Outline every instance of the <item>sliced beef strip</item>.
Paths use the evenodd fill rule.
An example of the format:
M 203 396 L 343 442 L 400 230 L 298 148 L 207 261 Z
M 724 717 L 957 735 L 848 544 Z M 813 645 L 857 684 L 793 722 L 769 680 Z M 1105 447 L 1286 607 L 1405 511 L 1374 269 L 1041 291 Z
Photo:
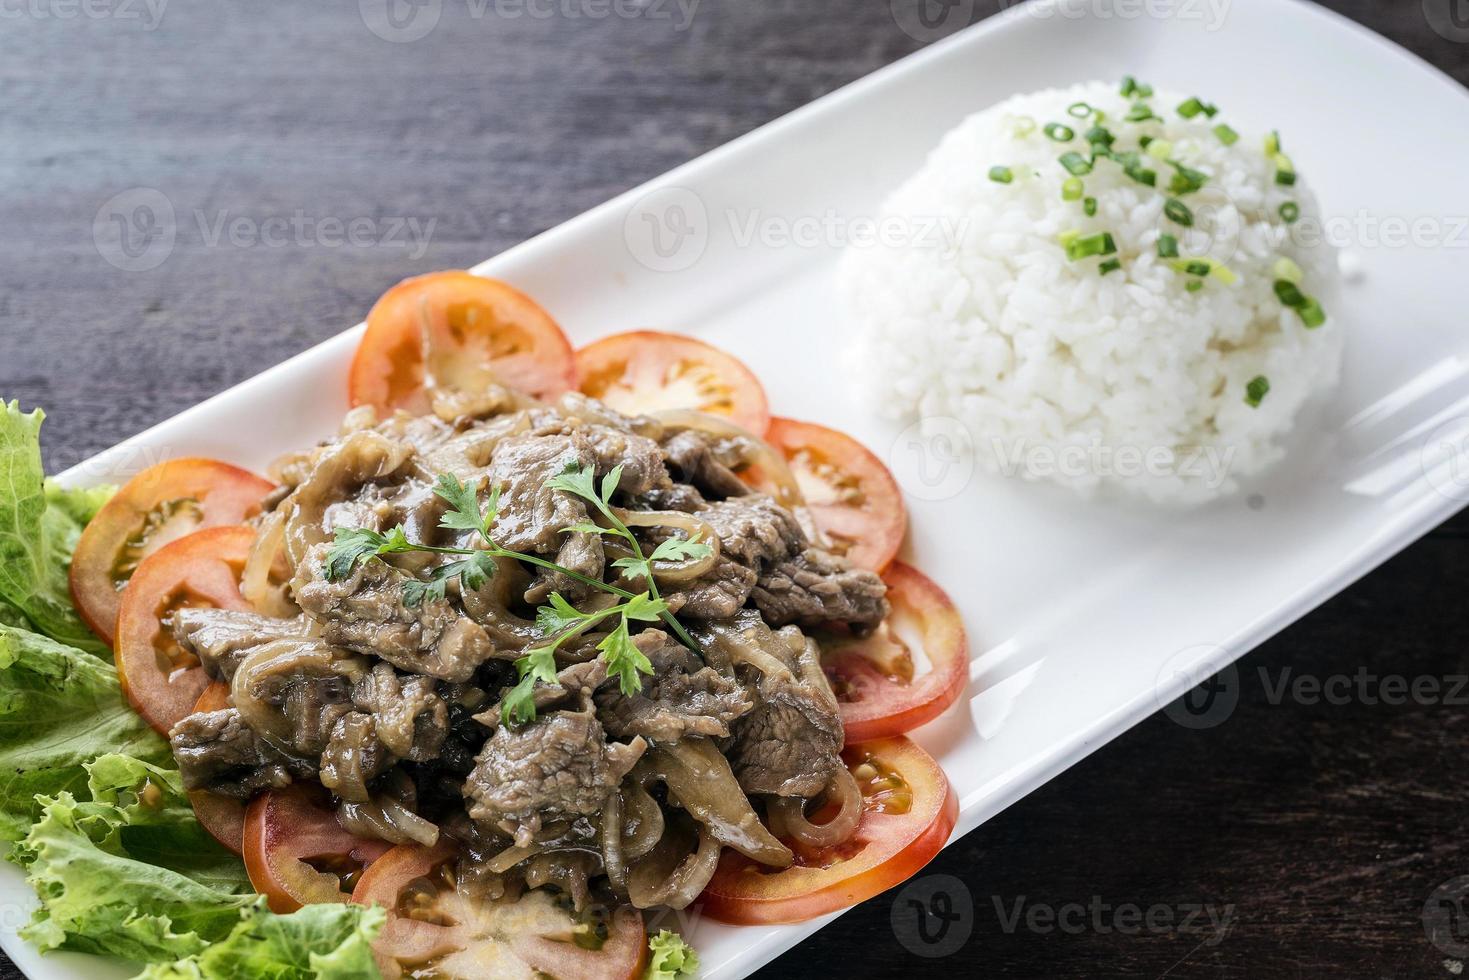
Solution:
M 566 821 L 599 813 L 611 790 L 620 783 L 647 745 L 640 739 L 628 744 L 606 742 L 604 730 L 591 710 L 554 712 L 520 728 L 501 726 L 486 743 L 463 787 L 471 817 L 512 835 L 518 845 L 529 845 L 541 831 L 551 832 Z
M 819 648 L 792 626 L 774 632 L 755 612 L 746 610 L 734 621 L 712 624 L 695 635 L 719 663 L 729 657 L 736 665 L 737 675 L 745 682 L 755 707 L 731 725 L 732 738 L 724 751 L 740 784 L 747 793 L 811 797 L 820 792 L 842 764 L 839 753 L 845 739 L 838 703 L 821 668 Z M 763 669 L 741 660 L 740 652 L 752 646 L 762 654 Z
M 379 560 L 362 561 L 350 576 L 336 582 L 326 581 L 324 569 L 327 547 L 318 545 L 298 568 L 292 586 L 296 600 L 305 613 L 320 624 L 322 639 L 329 644 L 383 660 L 403 670 L 453 682 L 468 681 L 477 667 L 498 653 L 485 630 L 445 599 L 428 599 L 415 608 L 404 604 L 402 587 L 407 576 Z
M 572 494 L 548 488 L 545 484 L 573 464 L 595 470 L 598 456 L 585 439 L 555 431 L 543 434 L 531 433 L 506 439 L 494 449 L 491 466 L 491 479 L 502 488 L 499 515 L 493 530 L 496 542 L 504 548 L 529 553 L 555 555 L 557 564 L 592 578 L 601 577 L 605 559 L 600 535 L 582 533 L 566 534 L 562 529 L 589 519 L 586 504 Z M 526 592 L 526 602 L 537 604 L 553 591 L 560 591 L 574 600 L 584 594 L 581 584 L 559 573 L 538 574 Z
M 595 696 L 599 717 L 608 733 L 617 738 L 642 737 L 654 742 L 672 742 L 689 735 L 728 737 L 730 723 L 748 713 L 753 705 L 741 685 L 699 662 L 686 648 L 660 630 L 650 629 L 635 636 L 634 643 L 649 659 L 655 673 L 645 678 L 642 692 L 627 697 L 614 683 L 599 688 Z
M 439 684 L 429 677 L 416 675 L 400 675 L 389 664 L 379 663 L 353 690 L 353 702 L 358 709 L 371 717 L 376 736 L 395 758 L 425 763 L 438 756 L 448 734 L 449 724 L 449 706 L 438 690 Z
M 606 663 L 598 659 L 590 659 L 573 664 L 558 670 L 556 685 L 540 684 L 535 687 L 532 698 L 538 714 L 550 707 L 571 704 L 583 707 L 589 704 L 593 693 L 607 678 Z M 502 719 L 502 702 L 497 702 L 488 709 L 472 717 L 481 725 L 493 731 L 500 727 Z
M 210 608 L 186 608 L 179 609 L 172 617 L 172 634 L 183 650 L 197 657 L 207 674 L 214 680 L 230 682 L 240 662 L 251 649 L 278 639 L 304 636 L 310 624 L 302 618 L 286 620 L 262 616 L 251 612 Z
M 661 449 L 669 467 L 680 481 L 691 484 L 703 492 L 715 498 L 737 497 L 749 493 L 750 489 L 731 468 L 742 461 L 738 446 L 734 442 L 713 443 L 705 437 L 690 430 L 683 430 L 664 439 Z
M 285 787 L 295 777 L 306 778 L 314 774 L 313 768 L 301 760 L 287 758 L 256 736 L 233 707 L 216 711 L 191 714 L 177 723 L 169 733 L 171 746 L 186 789 L 199 789 L 243 799 L 261 790 Z
M 696 512 L 695 516 L 709 524 L 720 538 L 722 554 L 758 571 L 764 563 L 785 558 L 807 546 L 806 537 L 792 514 L 769 497 L 762 495 L 750 495 L 711 503 L 707 508 Z
M 791 624 L 813 627 L 834 623 L 845 624 L 861 632 L 874 629 L 889 613 L 885 584 L 875 573 L 854 567 L 844 559 L 818 548 L 810 546 L 791 558 L 773 563 L 763 571 L 751 595 L 756 606 L 773 627 Z
M 678 616 L 701 620 L 718 620 L 733 617 L 747 602 L 757 581 L 756 571 L 722 555 L 713 569 L 681 590 L 670 592 L 664 596 L 672 612 Z

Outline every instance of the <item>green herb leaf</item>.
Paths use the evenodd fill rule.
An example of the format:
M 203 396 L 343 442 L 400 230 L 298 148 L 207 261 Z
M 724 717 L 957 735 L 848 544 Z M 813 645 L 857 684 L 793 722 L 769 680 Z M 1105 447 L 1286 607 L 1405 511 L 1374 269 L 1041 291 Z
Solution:
M 334 532 L 334 545 L 329 549 L 323 569 L 327 581 L 336 582 L 344 580 L 351 575 L 359 563 L 369 558 L 379 555 L 389 543 L 387 536 L 368 528 L 337 527 Z
M 650 561 L 678 561 L 702 559 L 712 554 L 712 548 L 704 542 L 685 538 L 669 538 L 658 545 L 649 557 Z
M 628 632 L 628 622 L 625 617 L 620 619 L 616 628 L 599 643 L 598 647 L 607 666 L 609 677 L 617 677 L 622 694 L 630 696 L 641 691 L 642 685 L 640 674 L 651 675 L 654 669 L 646 656 L 634 644 Z
M 647 593 L 642 593 L 627 601 L 621 608 L 623 619 L 644 622 L 656 622 L 668 609 L 666 602 L 661 599 L 654 599 Z
M 543 635 L 549 638 L 564 632 L 584 622 L 589 617 L 576 609 L 558 592 L 553 592 L 549 597 L 549 605 L 538 607 L 536 619 L 537 624 Z
M 434 493 L 451 505 L 441 519 L 440 527 L 453 530 L 485 531 L 487 526 L 485 518 L 480 506 L 476 489 L 462 483 L 453 474 L 441 474 L 435 484 Z

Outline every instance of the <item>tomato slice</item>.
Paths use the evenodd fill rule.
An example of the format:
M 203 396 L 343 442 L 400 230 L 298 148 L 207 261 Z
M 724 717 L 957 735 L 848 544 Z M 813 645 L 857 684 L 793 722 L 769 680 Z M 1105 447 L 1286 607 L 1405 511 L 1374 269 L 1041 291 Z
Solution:
M 121 600 L 120 595 L 144 559 L 168 543 L 203 527 L 239 524 L 258 511 L 260 501 L 275 487 L 271 482 L 242 469 L 213 459 L 187 458 L 160 463 L 139 473 L 103 506 L 81 535 L 72 560 L 69 583 L 77 610 L 96 634 L 110 644 L 114 642 Z
M 967 683 L 969 660 L 967 639 L 961 617 L 948 596 L 926 576 L 902 562 L 893 562 L 883 575 L 893 611 L 872 635 L 858 639 L 850 636 L 821 637 L 823 667 L 836 693 L 848 741 L 858 742 L 905 733 L 937 717 L 960 697 Z M 928 662 L 929 670 L 916 676 L 912 647 L 920 647 Z
M 906 533 L 907 513 L 898 484 L 883 462 L 859 442 L 838 431 L 815 424 L 777 417 L 772 419 L 765 439 L 785 458 L 818 529 L 825 535 L 827 548 L 845 556 L 858 566 L 880 572 L 894 559 Z M 741 475 L 752 484 L 765 490 L 765 476 L 755 467 Z
M 554 399 L 572 388 L 574 376 L 573 350 L 558 324 L 533 299 L 500 281 L 453 269 L 404 280 L 382 296 L 368 314 L 366 330 L 350 368 L 349 393 L 352 406 L 372 404 L 385 413 L 399 408 L 420 415 L 431 411 L 428 385 L 474 395 L 493 383 L 501 383 L 538 399 Z
M 391 913 L 373 947 L 384 977 L 431 975 L 472 979 L 522 975 L 555 977 L 559 980 L 631 980 L 642 975 L 647 952 L 646 935 L 640 912 L 628 905 L 590 908 L 578 916 L 542 889 L 530 891 L 509 902 L 469 898 L 454 886 L 452 877 L 455 846 L 443 838 L 433 849 L 409 843 L 393 848 L 365 872 L 352 895 L 354 903 L 383 905 Z
M 283 789 L 269 791 L 255 798 L 247 808 L 243 836 L 243 857 L 252 886 L 267 897 L 271 911 L 286 914 L 307 904 L 347 902 L 358 875 L 393 847 L 384 841 L 359 838 L 343 829 L 328 806 L 325 791 L 315 784 L 297 783 Z
M 729 849 L 724 853 L 716 873 L 702 895 L 705 911 L 714 919 L 735 924 L 777 924 L 803 921 L 857 904 L 909 878 L 931 860 L 946 842 L 958 817 L 957 799 L 940 765 L 914 743 L 902 736 L 847 746 L 842 755 L 863 794 L 863 812 L 853 835 L 843 843 L 815 850 L 798 850 L 795 864 L 783 870 L 770 870 Z
M 211 681 L 196 659 L 179 648 L 172 635 L 169 622 L 173 613 L 183 607 L 207 607 L 246 611 L 252 608 L 240 593 L 240 575 L 255 540 L 255 532 L 246 526 L 205 528 L 162 547 L 140 563 L 125 592 L 117 622 L 116 663 L 122 688 L 132 706 L 154 729 L 164 734 L 191 711 Z
M 701 341 L 689 337 L 651 331 L 635 331 L 605 338 L 576 351 L 576 362 L 579 390 L 623 413 L 638 414 L 670 410 L 691 410 L 726 417 L 755 435 L 763 435 L 771 419 L 764 388 L 754 374 L 736 358 Z
M 237 854 L 241 854 L 245 811 L 245 805 L 242 801 L 203 790 L 189 790 L 188 796 L 198 819 L 206 831 L 222 845 Z M 220 710 L 230 706 L 228 685 L 215 681 L 207 686 L 192 710 L 197 713 Z

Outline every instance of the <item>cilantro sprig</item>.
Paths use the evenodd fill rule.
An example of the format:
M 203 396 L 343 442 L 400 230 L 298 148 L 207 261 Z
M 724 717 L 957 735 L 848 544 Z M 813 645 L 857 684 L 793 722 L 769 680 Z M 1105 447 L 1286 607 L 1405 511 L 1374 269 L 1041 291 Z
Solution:
M 478 541 L 474 547 L 439 547 L 411 541 L 400 524 L 385 533 L 366 528 L 337 528 L 323 570 L 328 582 L 346 579 L 363 561 L 414 552 L 455 556 L 429 571 L 427 579 L 411 578 L 403 584 L 403 602 L 410 607 L 446 598 L 448 583 L 457 579 L 465 590 L 479 589 L 497 572 L 496 558 L 506 557 L 549 570 L 624 600 L 606 608 L 585 612 L 578 610 L 557 591 L 537 611 L 536 621 L 543 640 L 516 660 L 518 683 L 502 698 L 502 716 L 507 723 L 523 724 L 535 718 L 534 690 L 537 683 L 556 683 L 556 651 L 567 641 L 616 616 L 616 625 L 597 645 L 602 659 L 626 696 L 642 690 L 641 676 L 653 673 L 650 662 L 633 641 L 630 624 L 664 621 L 690 649 L 699 649 L 658 592 L 652 562 L 694 560 L 713 553 L 708 543 L 680 538 L 665 539 L 649 555 L 610 504 L 622 477 L 622 466 L 613 467 L 597 487 L 594 475 L 575 461 L 545 484 L 547 488 L 572 494 L 590 503 L 611 525 L 582 522 L 562 529 L 563 533 L 589 533 L 615 536 L 626 542 L 633 554 L 612 564 L 646 580 L 648 589 L 639 594 L 585 575 L 542 557 L 501 547 L 490 536 L 500 508 L 500 487 L 492 485 L 482 506 L 477 489 L 446 473 L 437 479 L 433 492 L 450 505 L 438 524 L 442 529 L 473 532 Z

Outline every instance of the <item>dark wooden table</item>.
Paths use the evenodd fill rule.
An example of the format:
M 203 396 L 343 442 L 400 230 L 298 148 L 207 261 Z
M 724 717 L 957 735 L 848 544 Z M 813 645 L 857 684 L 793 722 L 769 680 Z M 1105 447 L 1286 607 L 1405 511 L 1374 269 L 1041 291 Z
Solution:
M 515 18 L 516 2 L 444 0 L 437 29 L 414 44 L 384 41 L 364 25 L 383 0 L 238 2 L 137 0 L 5 0 L 0 16 L 0 396 L 48 408 L 47 463 L 58 470 L 269 366 L 354 322 L 384 288 L 410 272 L 469 265 L 919 48 L 899 28 L 886 1 L 646 0 L 634 17 L 626 0 L 546 0 Z M 1194 731 L 1158 715 L 957 844 L 931 865 L 917 900 L 960 916 L 934 944 L 917 937 L 912 893 L 874 898 L 769 967 L 768 976 L 917 976 L 923 971 L 997 977 L 1452 977 L 1469 949 L 1435 890 L 1469 871 L 1462 788 L 1469 727 L 1462 695 L 1402 706 L 1270 696 L 1283 668 L 1320 678 L 1364 672 L 1447 679 L 1469 672 L 1469 521 L 1460 516 L 1241 662 L 1241 704 L 1223 725 Z M 1469 82 L 1469 15 L 1463 0 L 1334 0 L 1333 6 Z M 129 258 L 93 244 L 98 211 L 130 214 L 140 187 L 162 192 L 175 210 L 177 237 L 164 262 L 135 272 L 157 255 Z M 382 33 L 412 34 L 425 22 L 371 19 Z M 325 219 L 360 221 L 355 245 Z M 1463 29 L 1441 29 L 1454 2 Z M 992 12 L 998 0 L 977 0 L 975 17 Z

